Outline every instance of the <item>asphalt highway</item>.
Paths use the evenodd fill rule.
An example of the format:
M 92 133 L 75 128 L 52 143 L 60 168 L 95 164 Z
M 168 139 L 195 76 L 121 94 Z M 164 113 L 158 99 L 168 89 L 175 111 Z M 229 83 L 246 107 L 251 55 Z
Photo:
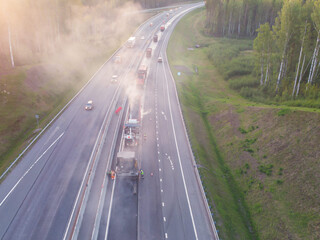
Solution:
M 145 22 L 135 33 L 137 39 L 134 48 L 123 47 L 116 53 L 122 56 L 123 63 L 116 64 L 113 57 L 101 67 L 86 86 L 48 128 L 24 156 L 20 162 L 0 185 L 0 239 L 162 239 L 218 239 L 212 219 L 203 192 L 185 128 L 173 79 L 166 57 L 167 43 L 175 25 L 183 15 L 201 5 L 189 4 L 175 10 L 168 17 L 164 11 Z M 139 103 L 141 108 L 142 133 L 146 135 L 137 149 L 138 165 L 146 172 L 146 178 L 137 180 L 123 177 L 110 180 L 107 171 L 114 167 L 115 153 L 121 149 L 122 128 L 128 107 L 131 103 L 128 94 L 128 86 L 133 85 L 137 68 L 144 59 L 145 48 L 153 46 L 152 58 L 148 60 L 149 72 Z M 88 100 L 92 100 L 94 108 L 90 111 L 83 109 Z M 159 34 L 159 42 L 155 44 L 150 41 L 155 33 Z M 120 77 L 118 83 L 111 83 L 111 76 L 116 74 Z M 167 29 L 161 34 L 159 28 L 165 21 Z M 115 110 L 120 106 L 124 108 L 121 114 L 115 114 Z M 164 63 L 157 63 L 158 56 L 162 56 Z
M 159 46 L 156 50 L 148 81 L 144 111 L 149 113 L 143 117 L 143 127 L 148 139 L 142 144 L 142 168 L 149 173 L 146 180 L 140 182 L 139 189 L 139 217 L 140 239 L 217 239 L 218 237 L 215 229 L 212 224 L 199 182 L 198 171 L 192 155 L 181 112 L 173 78 L 170 71 L 166 56 L 166 50 L 168 41 L 171 33 L 175 25 L 180 18 L 176 19 L 166 29 L 159 42 Z M 158 55 L 164 59 L 163 63 L 157 63 Z M 159 205 L 161 210 L 159 214 Z

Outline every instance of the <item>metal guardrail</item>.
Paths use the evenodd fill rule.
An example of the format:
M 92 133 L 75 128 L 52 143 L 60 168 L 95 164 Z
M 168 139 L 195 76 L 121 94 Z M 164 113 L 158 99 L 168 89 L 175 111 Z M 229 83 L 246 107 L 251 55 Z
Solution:
M 88 194 L 90 191 L 93 179 L 95 174 L 95 170 L 100 157 L 100 152 L 101 152 L 100 148 L 103 144 L 106 132 L 107 132 L 112 116 L 112 114 L 110 118 L 109 113 L 107 113 L 108 117 L 108 121 L 105 126 L 102 138 L 100 141 L 99 145 L 97 150 L 93 150 L 97 152 L 97 156 L 94 157 L 98 160 L 93 163 L 94 165 L 91 171 L 87 175 L 88 178 L 87 183 L 85 189 L 81 189 L 82 193 L 80 205 L 80 209 L 77 212 L 76 218 L 74 221 L 70 238 L 75 239 L 77 239 L 80 226 L 78 225 L 78 221 L 82 222 L 82 217 L 85 210 L 86 203 L 88 199 Z M 119 96 L 119 89 L 122 85 L 122 81 L 121 83 L 116 90 L 115 98 L 112 102 L 110 107 L 108 111 L 111 109 L 115 109 L 115 105 L 118 100 Z M 136 61 L 131 61 L 125 75 L 131 70 L 132 66 L 135 62 Z M 107 164 L 107 169 L 110 169 L 111 160 L 113 157 L 113 155 L 109 155 L 111 156 Z M 147 42 L 143 44 L 142 48 L 143 52 L 144 52 L 148 44 L 148 40 Z M 114 155 L 114 151 L 115 147 L 114 145 L 115 141 L 114 142 L 113 140 L 112 151 Z M 139 63 L 143 57 L 143 56 L 144 55 L 136 57 L 140 59 Z M 69 218 L 69 225 L 73 218 L 72 215 L 70 220 Z M 121 49 L 119 49 L 111 56 L 113 56 Z M 149 19 L 143 23 L 145 24 L 148 21 L 150 21 L 150 19 Z M 65 237 L 69 235 L 66 231 L 65 236 Z M 125 103 L 127 102 L 127 98 L 125 98 Z M 93 236 L 97 235 L 93 232 Z M 153 17 L 156 19 L 157 15 Z M 106 181 L 106 185 L 107 183 L 109 181 Z M 151 36 L 154 33 L 152 32 Z
M 103 184 L 103 188 L 100 195 L 98 208 L 94 224 L 94 226 L 91 239 L 97 239 L 98 237 L 99 230 L 102 213 L 102 212 L 104 205 L 100 203 L 104 203 L 105 199 L 108 182 L 108 177 L 109 176 L 105 175 Z M 116 135 L 119 132 L 123 116 L 123 111 L 121 111 L 118 119 L 116 128 L 113 139 L 115 140 L 112 143 L 111 148 L 107 162 L 106 171 L 104 172 L 108 172 L 111 168 L 110 164 L 112 163 L 112 159 L 114 158 L 114 154 L 116 145 Z M 127 104 L 127 98 L 126 97 L 123 103 L 122 106 L 123 110 Z

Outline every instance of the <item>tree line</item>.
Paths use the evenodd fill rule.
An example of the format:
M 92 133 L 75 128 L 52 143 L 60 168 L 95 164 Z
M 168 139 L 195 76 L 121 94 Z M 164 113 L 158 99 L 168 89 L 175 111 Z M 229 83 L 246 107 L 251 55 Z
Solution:
M 207 33 L 215 36 L 228 37 L 237 37 L 254 38 L 253 50 L 254 49 L 255 68 L 253 72 L 259 82 L 259 90 L 264 96 L 275 97 L 287 100 L 298 98 L 320 99 L 320 70 L 319 54 L 320 42 L 320 0 L 207 0 L 206 5 L 206 29 Z
M 282 0 L 206 0 L 206 7 L 207 12 L 206 21 L 206 28 L 208 33 L 215 36 L 226 37 L 237 37 L 252 36 L 256 35 L 256 29 L 262 24 L 267 22 L 272 25 L 274 22 L 278 12 L 281 8 L 282 4 Z
M 320 35 L 320 0 L 285 0 L 282 8 L 273 26 L 268 23 L 263 24 L 257 30 L 258 34 L 254 42 L 254 48 L 259 68 L 260 81 L 260 85 L 266 88 L 272 88 L 268 91 L 274 91 L 286 97 L 296 98 L 300 96 L 315 99 L 320 99 L 320 91 L 319 86 L 320 82 L 319 61 Z
M 116 32 L 125 31 L 127 26 L 136 20 L 137 16 L 132 16 L 126 13 L 145 8 L 160 7 L 171 3 L 181 2 L 181 0 L 76 0 L 12 0 L 8 1 L 0 1 L 0 70 L 4 68 L 13 67 L 17 65 L 31 64 L 59 49 L 63 49 L 66 44 L 79 43 L 92 43 L 92 41 L 115 41 L 110 34 Z

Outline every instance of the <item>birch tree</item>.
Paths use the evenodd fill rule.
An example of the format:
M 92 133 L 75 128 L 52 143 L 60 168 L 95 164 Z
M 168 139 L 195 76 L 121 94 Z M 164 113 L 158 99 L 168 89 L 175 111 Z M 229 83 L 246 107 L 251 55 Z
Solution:
M 314 7 L 313 12 L 311 15 L 312 19 L 314 23 L 315 28 L 317 32 L 317 37 L 315 46 L 312 57 L 312 61 L 308 79 L 307 86 L 312 84 L 315 73 L 317 68 L 318 62 L 318 57 L 320 45 L 320 0 L 316 0 L 314 3 Z
M 298 21 L 299 12 L 301 9 L 301 0 L 286 0 L 281 11 L 278 21 L 276 21 L 276 25 L 279 25 L 274 29 L 278 38 L 277 40 L 279 48 L 282 51 L 279 70 L 276 85 L 276 94 L 279 90 L 282 78 L 286 75 L 287 65 L 288 56 L 287 56 L 289 45 L 290 45 L 296 30 Z
M 269 24 L 270 23 L 266 23 L 262 25 L 261 25 L 259 29 L 257 30 L 258 34 L 254 41 L 254 49 L 258 54 L 258 56 L 260 64 L 260 85 L 262 85 L 267 82 L 268 75 L 269 71 L 269 63 L 271 51 L 270 45 L 272 44 L 272 37 L 271 30 Z M 264 65 L 266 65 L 266 72 L 265 81 L 264 79 Z

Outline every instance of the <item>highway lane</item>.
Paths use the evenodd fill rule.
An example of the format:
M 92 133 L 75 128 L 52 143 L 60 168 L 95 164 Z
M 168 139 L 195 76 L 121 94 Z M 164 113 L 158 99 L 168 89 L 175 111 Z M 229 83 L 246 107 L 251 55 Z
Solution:
M 95 76 L 82 92 L 40 138 L 25 156 L 21 162 L 0 186 L 0 199 L 1 203 L 0 210 L 1 219 L 0 226 L 0 237 L 4 239 L 53 239 L 62 238 L 71 210 L 91 153 L 104 118 L 108 110 L 117 85 L 111 85 L 109 79 L 114 73 L 114 68 L 107 63 Z M 93 111 L 84 111 L 84 105 L 89 99 L 93 99 L 95 107 Z M 135 50 L 123 48 L 124 53 L 132 54 Z M 124 58 L 124 67 L 130 58 Z M 145 24 L 142 29 L 149 25 Z
M 182 117 L 174 83 L 166 57 L 167 42 L 176 22 L 166 29 L 166 33 L 160 41 L 162 47 L 155 54 L 161 55 L 164 59 L 163 64 L 159 63 L 153 68 L 155 85 L 151 84 L 148 89 L 149 93 L 146 108 L 153 109 L 144 119 L 143 123 L 148 136 L 146 140 L 152 143 L 144 143 L 143 152 L 142 166 L 146 171 L 155 173 L 153 177 L 149 177 L 153 183 L 147 182 L 139 183 L 139 204 L 144 206 L 139 212 L 139 222 L 141 239 L 147 239 L 151 236 L 155 239 L 159 238 L 159 234 L 162 238 L 175 239 L 218 239 L 214 226 L 212 228 L 212 220 L 206 204 L 207 204 L 203 197 L 202 186 L 199 185 L 196 166 L 191 152 Z M 159 209 L 159 205 L 162 210 L 161 214 L 158 213 L 156 219 L 154 209 Z M 159 194 L 152 190 L 157 188 L 155 181 L 158 181 L 159 187 Z M 153 225 L 162 226 L 161 231 L 152 228 Z M 155 201 L 160 193 L 161 203 Z M 158 236 L 154 237 L 154 231 L 157 231 Z M 157 147 L 149 147 L 150 144 Z M 149 123 L 147 119 L 152 119 Z M 154 99 L 152 102 L 152 93 Z M 152 215 L 148 214 L 153 211 Z
M 105 215 L 109 215 L 111 211 L 110 227 L 108 224 L 108 220 L 106 221 L 107 226 L 106 233 L 103 231 L 99 231 L 99 239 L 104 239 L 107 233 L 108 239 L 136 239 L 133 235 L 135 231 L 131 231 L 132 227 L 136 225 L 135 219 L 137 214 L 139 215 L 137 239 L 161 239 L 165 236 L 163 231 L 161 203 L 161 197 L 157 177 L 157 170 L 154 175 L 146 175 L 144 179 L 139 182 L 139 191 L 138 205 L 139 211 L 135 215 L 136 199 L 132 192 L 132 188 L 133 180 L 129 184 L 126 180 L 119 176 L 113 184 L 115 187 L 114 197 L 111 196 L 111 201 L 114 200 L 112 204 L 112 209 L 105 212 Z M 145 121 L 143 119 L 143 133 L 147 132 L 147 139 L 146 143 L 152 143 L 148 146 L 144 145 L 142 147 L 142 152 L 146 149 L 152 149 L 155 145 L 155 138 L 150 137 L 147 126 Z M 151 61 L 150 72 L 146 82 L 153 84 L 153 72 L 154 62 L 158 56 L 157 51 L 153 53 L 153 60 Z M 150 104 L 150 108 L 146 108 L 142 110 L 147 117 L 153 110 L 154 106 Z M 159 44 L 150 44 L 154 49 L 157 45 L 161 45 L 162 33 L 158 32 L 157 33 L 160 39 Z M 151 159 L 155 156 L 154 152 L 149 152 L 145 159 Z M 146 103 L 149 104 L 154 98 L 146 99 Z M 183 11 L 188 6 L 186 6 L 176 12 L 178 13 Z M 148 64 L 150 60 L 145 59 L 141 62 Z M 151 125 L 156 121 L 152 119 L 147 121 L 147 124 L 150 120 Z M 140 154 L 138 148 L 138 161 L 141 161 Z M 143 165 L 143 169 L 150 173 L 147 168 Z M 166 22 L 173 16 L 169 14 L 170 18 L 166 18 Z M 143 192 L 148 194 L 144 195 L 139 192 Z M 148 90 L 144 92 L 148 95 Z M 143 215 L 148 217 L 139 217 Z M 144 206 L 148 203 L 148 207 Z M 104 229 L 103 225 L 100 229 Z M 158 162 L 154 161 L 147 161 L 150 162 Z M 124 189 L 127 191 L 120 191 Z M 143 198 L 147 199 L 145 202 Z M 142 161 L 144 158 L 142 155 Z M 109 189 L 113 189 L 110 186 Z
M 136 239 L 133 235 L 134 232 L 128 230 L 137 224 L 135 219 L 136 215 L 133 210 L 136 206 L 136 199 L 126 181 L 123 181 L 122 177 L 118 177 L 116 181 L 114 196 L 110 198 L 115 200 L 112 204 L 112 209 L 104 213 L 107 215 L 111 212 L 110 226 L 108 226 L 108 221 L 106 221 L 107 227 L 106 233 L 103 231 L 99 231 L 99 239 L 103 239 L 107 233 L 108 239 Z M 141 238 L 141 230 L 145 235 L 147 239 L 160 239 L 165 236 L 161 232 L 162 226 L 161 221 L 153 221 L 156 219 L 161 220 L 161 208 L 159 208 L 160 204 L 151 206 L 146 209 L 140 194 L 140 186 L 139 187 L 139 192 L 138 207 L 147 213 L 151 217 L 141 224 L 139 221 L 137 240 Z M 145 176 L 146 179 L 140 181 L 140 185 L 143 182 L 147 184 L 151 182 L 150 187 L 141 189 L 145 189 L 150 193 L 150 189 L 153 193 L 147 196 L 146 197 L 150 203 L 150 196 L 153 196 L 152 201 L 155 203 L 159 202 L 160 194 L 156 196 L 159 191 L 159 187 L 154 188 L 154 184 L 158 181 L 152 182 L 153 176 L 148 180 L 149 176 Z M 150 71 L 147 81 L 152 80 L 152 65 L 154 62 L 155 57 L 151 62 Z M 151 60 L 145 59 L 141 63 L 149 65 L 150 61 Z M 137 149 L 138 161 L 141 161 L 139 149 Z M 143 109 L 142 112 L 152 112 L 152 109 Z M 169 15 L 169 17 L 164 18 L 166 23 L 173 15 Z M 155 49 L 158 44 L 151 43 L 150 45 Z M 160 41 L 160 45 L 162 33 L 158 32 Z M 150 158 L 154 157 L 154 153 L 148 156 Z M 127 191 L 120 191 L 120 189 L 127 189 Z M 145 129 L 145 125 L 143 122 L 143 129 Z M 153 56 L 157 56 L 156 52 Z M 103 225 L 100 229 L 104 229 Z M 126 232 L 122 230 L 126 228 Z M 178 12 L 182 11 L 184 7 Z M 149 98 L 147 102 L 151 101 Z M 139 211 L 139 218 L 140 216 L 140 209 Z M 123 224 L 116 224 L 120 222 Z M 104 204 L 108 206 L 108 203 Z M 150 139 L 148 134 L 148 139 Z
M 124 61 L 120 68 L 111 62 L 105 65 L 96 75 L 84 90 L 52 125 L 25 156 L 22 162 L 14 170 L 0 187 L 0 201 L 4 200 L 0 207 L 0 215 L 8 217 L 0 219 L 0 234 L 5 233 L 4 239 L 62 239 L 65 233 L 70 238 L 73 226 L 77 219 L 70 217 L 72 209 L 79 209 L 79 204 L 74 203 L 82 182 L 100 129 L 105 118 L 110 120 L 110 128 L 113 129 L 119 119 L 107 113 L 111 106 L 112 98 L 119 84 L 110 85 L 110 79 L 113 74 L 122 76 L 128 67 L 135 71 L 140 62 L 135 60 L 135 65 L 129 66 L 133 56 L 141 54 L 138 49 L 144 44 L 140 40 L 136 48 L 130 49 L 125 48 L 120 51 Z M 176 127 L 176 119 L 182 121 L 177 103 L 173 103 L 177 108 L 168 109 L 169 100 L 174 96 L 174 85 L 170 85 L 171 94 L 167 97 L 164 82 L 170 84 L 165 74 L 169 71 L 168 66 L 161 70 L 155 62 L 160 50 L 164 54 L 163 49 L 158 48 L 154 54 L 148 81 L 146 96 L 144 123 L 144 130 L 147 134 L 147 140 L 142 146 L 141 159 L 144 169 L 148 175 L 139 186 L 139 202 L 135 203 L 132 197 L 130 184 L 124 179 L 118 181 L 114 196 L 118 205 L 113 204 L 109 239 L 124 238 L 120 231 L 128 223 L 138 222 L 135 212 L 139 212 L 138 231 L 132 224 L 128 225 L 130 239 L 135 239 L 132 234 L 138 235 L 139 239 L 162 239 L 169 236 L 170 239 L 194 239 L 195 227 L 189 227 L 195 225 L 201 239 L 213 239 L 208 230 L 208 226 L 201 221 L 208 223 L 201 195 L 192 164 L 192 157 L 190 151 L 185 147 L 189 144 L 184 131 L 183 121 Z M 83 221 L 79 220 L 79 238 L 88 239 L 93 233 L 92 228 L 97 215 L 97 205 L 109 154 L 115 133 L 107 129 L 104 147 L 101 151 L 101 158 L 97 159 L 96 171 L 94 175 L 92 187 L 88 196 L 88 204 L 84 204 Z M 108 231 L 108 222 L 106 218 L 111 211 L 109 207 L 112 200 L 112 185 L 109 181 L 106 185 L 106 193 L 99 230 L 99 239 L 103 239 Z M 189 159 L 182 163 L 185 174 L 192 177 L 185 180 L 190 192 L 186 195 L 186 190 L 183 186 L 182 172 L 173 173 L 171 162 L 177 169 L 178 165 L 177 157 Z M 166 18 L 163 14 L 146 23 L 136 35 L 149 35 L 153 30 L 148 23 L 153 20 L 154 26 Z M 92 98 L 96 106 L 93 112 L 88 112 L 83 110 L 84 103 Z M 11 193 L 7 195 L 27 169 L 38 159 L 39 160 Z M 126 201 L 131 201 L 132 206 L 138 204 L 140 210 L 132 208 L 123 209 L 120 204 L 126 204 Z M 168 123 L 168 110 L 172 114 L 175 124 Z M 160 116 L 167 119 L 163 124 L 154 120 Z M 179 135 L 176 141 L 171 133 L 176 131 Z M 166 42 L 164 37 L 160 39 L 159 46 Z M 157 134 L 161 140 L 161 144 L 156 142 Z M 196 213 L 190 210 L 190 206 L 197 209 Z M 121 104 L 122 94 L 120 94 L 118 105 Z M 170 33 L 172 25 L 164 34 Z M 161 158 L 157 158 L 157 152 L 161 153 Z M 121 216 L 127 216 L 124 223 Z M 70 229 L 65 229 L 70 221 Z M 191 200 L 187 201 L 185 196 L 189 196 Z M 182 150 L 177 151 L 177 145 Z M 181 146 L 175 142 L 182 142 Z M 162 163 L 162 159 L 169 160 Z M 183 11 L 186 6 L 178 11 Z M 158 110 L 159 106 L 164 110 Z
M 26 178 L 19 185 L 20 188 L 24 188 L 26 184 L 32 183 L 32 188 L 28 191 L 24 200 L 18 211 L 7 232 L 5 238 L 15 239 L 29 239 L 39 239 L 48 234 L 51 228 L 53 229 L 54 235 L 49 234 L 48 237 L 60 236 L 61 232 L 63 232 L 64 226 L 61 227 L 60 220 L 68 217 L 68 210 L 71 206 L 79 183 L 87 164 L 98 134 L 99 128 L 109 105 L 104 103 L 111 103 L 112 94 L 105 94 L 106 91 L 114 92 L 115 86 L 106 87 L 104 82 L 93 89 L 96 93 L 95 95 L 86 92 L 92 90 L 90 84 L 83 94 L 83 100 L 79 104 L 76 100 L 74 105 L 78 110 L 72 117 L 68 124 L 64 129 L 64 134 L 51 153 L 47 155 L 47 159 L 43 159 L 43 163 L 48 162 L 42 169 L 33 168 L 34 176 L 27 175 L 35 178 L 34 180 Z M 89 99 L 93 99 L 95 106 L 94 110 L 89 112 L 84 110 L 84 104 Z M 15 199 L 22 193 L 17 189 L 10 197 L 5 204 L 12 204 L 11 199 Z M 7 210 L 5 205 L 2 209 Z
M 87 239 L 91 236 L 93 236 L 98 233 L 100 229 L 100 225 L 101 217 L 96 218 L 99 211 L 98 207 L 99 203 L 99 200 L 102 193 L 102 189 L 100 187 L 103 182 L 109 183 L 108 182 L 107 176 L 100 174 L 95 174 L 93 188 L 90 193 L 89 200 L 89 207 L 87 207 L 85 211 L 83 220 L 79 234 L 79 239 Z M 155 29 L 159 27 L 164 18 L 164 14 L 156 19 L 150 20 L 149 22 L 153 21 L 153 27 L 147 27 L 141 32 L 139 37 L 144 36 L 146 41 L 138 41 L 135 47 L 139 53 L 136 58 L 132 57 L 131 59 L 133 64 L 127 69 L 128 71 L 124 75 L 124 80 L 123 85 L 127 94 L 126 86 L 134 85 L 134 83 L 136 76 L 136 70 L 141 60 L 141 52 L 143 56 L 148 43 L 152 38 Z M 122 189 L 131 189 L 130 181 L 120 179 L 117 181 L 121 184 L 116 188 L 115 196 L 122 195 L 126 192 Z M 109 198 L 105 198 L 106 200 L 105 205 L 109 207 Z M 114 208 L 121 207 L 120 201 L 116 201 L 118 205 L 114 206 Z M 105 228 L 104 226 L 101 226 L 101 231 L 104 232 Z M 132 209 L 126 208 L 129 210 L 127 211 L 136 212 Z M 129 233 L 127 230 L 127 234 L 132 235 L 133 231 Z M 114 233 L 117 234 L 117 230 L 114 231 Z M 135 231 L 136 233 L 136 227 L 134 227 Z M 99 166 L 98 169 L 102 169 Z M 114 237 L 118 237 L 115 234 Z M 94 229 L 95 224 L 95 230 L 91 231 Z M 134 71 L 129 71 L 131 69 Z M 106 167 L 101 167 L 104 169 Z M 112 229 L 115 229 L 113 226 Z M 113 236 L 113 233 L 110 235 Z M 103 178 L 100 176 L 104 176 Z M 121 183 L 123 182 L 123 186 Z M 124 224 L 122 221 L 122 225 Z M 114 226 L 114 220 L 113 225 Z

